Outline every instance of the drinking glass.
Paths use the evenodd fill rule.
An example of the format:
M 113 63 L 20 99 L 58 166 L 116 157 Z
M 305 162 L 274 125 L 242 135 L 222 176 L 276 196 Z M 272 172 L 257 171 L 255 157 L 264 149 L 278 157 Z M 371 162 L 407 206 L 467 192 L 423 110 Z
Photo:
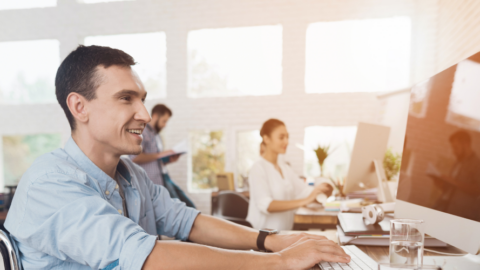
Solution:
M 442 267 L 433 265 L 413 266 L 406 265 L 390 264 L 379 264 L 378 269 L 379 270 L 424 270 L 442 270 Z
M 389 255 L 391 264 L 405 265 L 419 267 L 423 266 L 424 232 L 424 224 L 423 220 L 403 219 L 391 220 L 390 233 L 390 246 Z

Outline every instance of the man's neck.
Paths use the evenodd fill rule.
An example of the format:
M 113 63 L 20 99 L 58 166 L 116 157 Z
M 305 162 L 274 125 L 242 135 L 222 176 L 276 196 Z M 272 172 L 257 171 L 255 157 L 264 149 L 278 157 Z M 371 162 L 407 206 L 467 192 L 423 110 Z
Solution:
M 106 150 L 104 145 L 93 140 L 89 140 L 84 139 L 89 137 L 87 136 L 82 136 L 74 132 L 72 134 L 72 138 L 83 153 L 98 167 L 104 172 L 112 178 L 115 179 L 116 169 L 120 159 L 120 156 L 115 155 L 111 154 Z

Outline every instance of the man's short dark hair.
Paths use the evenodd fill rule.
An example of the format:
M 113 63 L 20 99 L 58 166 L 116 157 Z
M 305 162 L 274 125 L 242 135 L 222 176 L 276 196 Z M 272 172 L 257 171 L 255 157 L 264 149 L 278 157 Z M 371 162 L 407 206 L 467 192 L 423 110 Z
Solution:
M 129 68 L 135 64 L 133 57 L 126 53 L 120 50 L 107 47 L 98 46 L 94 45 L 90 46 L 86 46 L 80 45 L 66 57 L 58 68 L 55 80 L 56 96 L 58 101 L 65 113 L 70 125 L 72 131 L 75 130 L 75 120 L 68 107 L 66 99 L 70 93 L 74 92 L 80 94 L 88 100 L 96 99 L 96 91 L 102 81 L 102 79 L 97 72 L 97 68 L 100 66 L 107 68 L 114 65 Z
M 163 115 L 167 114 L 171 117 L 172 116 L 172 112 L 166 105 L 162 104 L 158 104 L 154 106 L 151 113 L 152 117 L 154 115 L 164 116 Z
M 450 136 L 449 139 L 450 142 L 457 141 L 470 145 L 471 143 L 471 137 L 469 133 L 467 131 L 463 130 L 458 130 L 460 131 L 457 131 Z

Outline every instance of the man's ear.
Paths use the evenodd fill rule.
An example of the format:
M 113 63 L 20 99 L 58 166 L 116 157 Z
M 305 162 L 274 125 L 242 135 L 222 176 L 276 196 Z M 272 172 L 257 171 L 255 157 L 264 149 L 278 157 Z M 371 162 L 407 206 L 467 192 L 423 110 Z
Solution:
M 86 103 L 87 103 L 86 99 L 81 95 L 77 93 L 73 92 L 68 95 L 66 102 L 69 109 L 76 121 L 83 123 L 87 123 L 89 118 L 88 111 L 86 107 Z

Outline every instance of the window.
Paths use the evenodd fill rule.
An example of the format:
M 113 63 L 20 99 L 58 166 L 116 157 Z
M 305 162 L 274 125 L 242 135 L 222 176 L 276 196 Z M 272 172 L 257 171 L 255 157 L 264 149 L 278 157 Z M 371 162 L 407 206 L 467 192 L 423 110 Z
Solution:
M 248 178 L 249 172 L 252 166 L 260 157 L 260 144 L 262 141 L 259 130 L 254 130 L 252 131 L 243 131 L 237 133 L 237 137 L 236 154 L 237 152 L 236 169 L 237 174 L 236 181 L 238 188 L 243 188 Z
M 188 97 L 205 97 L 240 96 L 251 95 L 256 96 L 281 94 L 282 88 L 282 26 L 263 26 L 217 29 L 207 29 L 190 31 L 188 35 Z
M 60 63 L 59 42 L 56 40 L 33 40 L 30 41 L 0 42 L 0 73 L 3 77 L 0 81 L 0 103 L 9 103 L 13 104 L 26 103 L 41 103 L 56 102 L 55 89 L 54 83 L 56 72 Z
M 480 91 L 478 91 L 480 84 L 480 64 L 470 60 L 464 60 L 458 64 L 456 70 L 447 113 L 447 122 L 457 126 L 474 130 L 480 131 L 480 111 L 478 108 L 478 100 L 480 100 Z
M 21 9 L 39 8 L 48 7 L 53 7 L 57 5 L 57 0 L 0 0 L 0 10 Z
M 329 146 L 328 156 L 324 162 L 324 171 L 323 176 L 335 179 L 346 177 L 351 157 L 351 153 L 354 144 L 357 128 L 356 126 L 314 126 L 305 128 L 304 149 L 304 172 L 306 177 L 320 177 L 320 167 L 314 150 L 319 146 L 324 147 Z
M 309 25 L 306 37 L 306 63 L 305 84 L 307 93 L 370 92 L 397 90 L 408 87 L 410 82 L 410 57 L 411 23 L 409 17 L 394 17 L 390 18 L 328 22 L 320 22 Z
M 191 183 L 190 187 L 194 190 L 209 190 L 217 188 L 216 179 L 216 173 L 224 172 L 225 164 L 225 153 L 226 145 L 223 131 L 194 131 L 190 133 L 191 159 L 190 165 L 191 169 Z
M 60 134 L 37 134 L 33 135 L 3 136 L 2 140 L 3 156 L 3 180 L 4 186 L 8 186 L 17 185 L 21 177 L 32 164 L 35 159 L 44 154 L 52 151 L 60 147 L 62 143 Z
M 429 79 L 417 84 L 413 88 L 412 86 L 411 94 L 409 111 L 411 115 L 418 117 L 425 117 L 428 104 L 428 99 L 432 83 L 433 82 Z
M 77 0 L 79 3 L 88 4 L 102 3 L 107 2 L 112 2 L 129 1 L 135 1 L 133 0 Z
M 166 98 L 166 36 L 164 32 L 157 32 L 153 33 L 127 34 L 118 35 L 98 36 L 85 37 L 85 45 L 94 45 L 107 46 L 125 51 L 133 57 L 137 63 L 133 68 L 138 74 L 148 92 L 147 99 L 162 98 Z

